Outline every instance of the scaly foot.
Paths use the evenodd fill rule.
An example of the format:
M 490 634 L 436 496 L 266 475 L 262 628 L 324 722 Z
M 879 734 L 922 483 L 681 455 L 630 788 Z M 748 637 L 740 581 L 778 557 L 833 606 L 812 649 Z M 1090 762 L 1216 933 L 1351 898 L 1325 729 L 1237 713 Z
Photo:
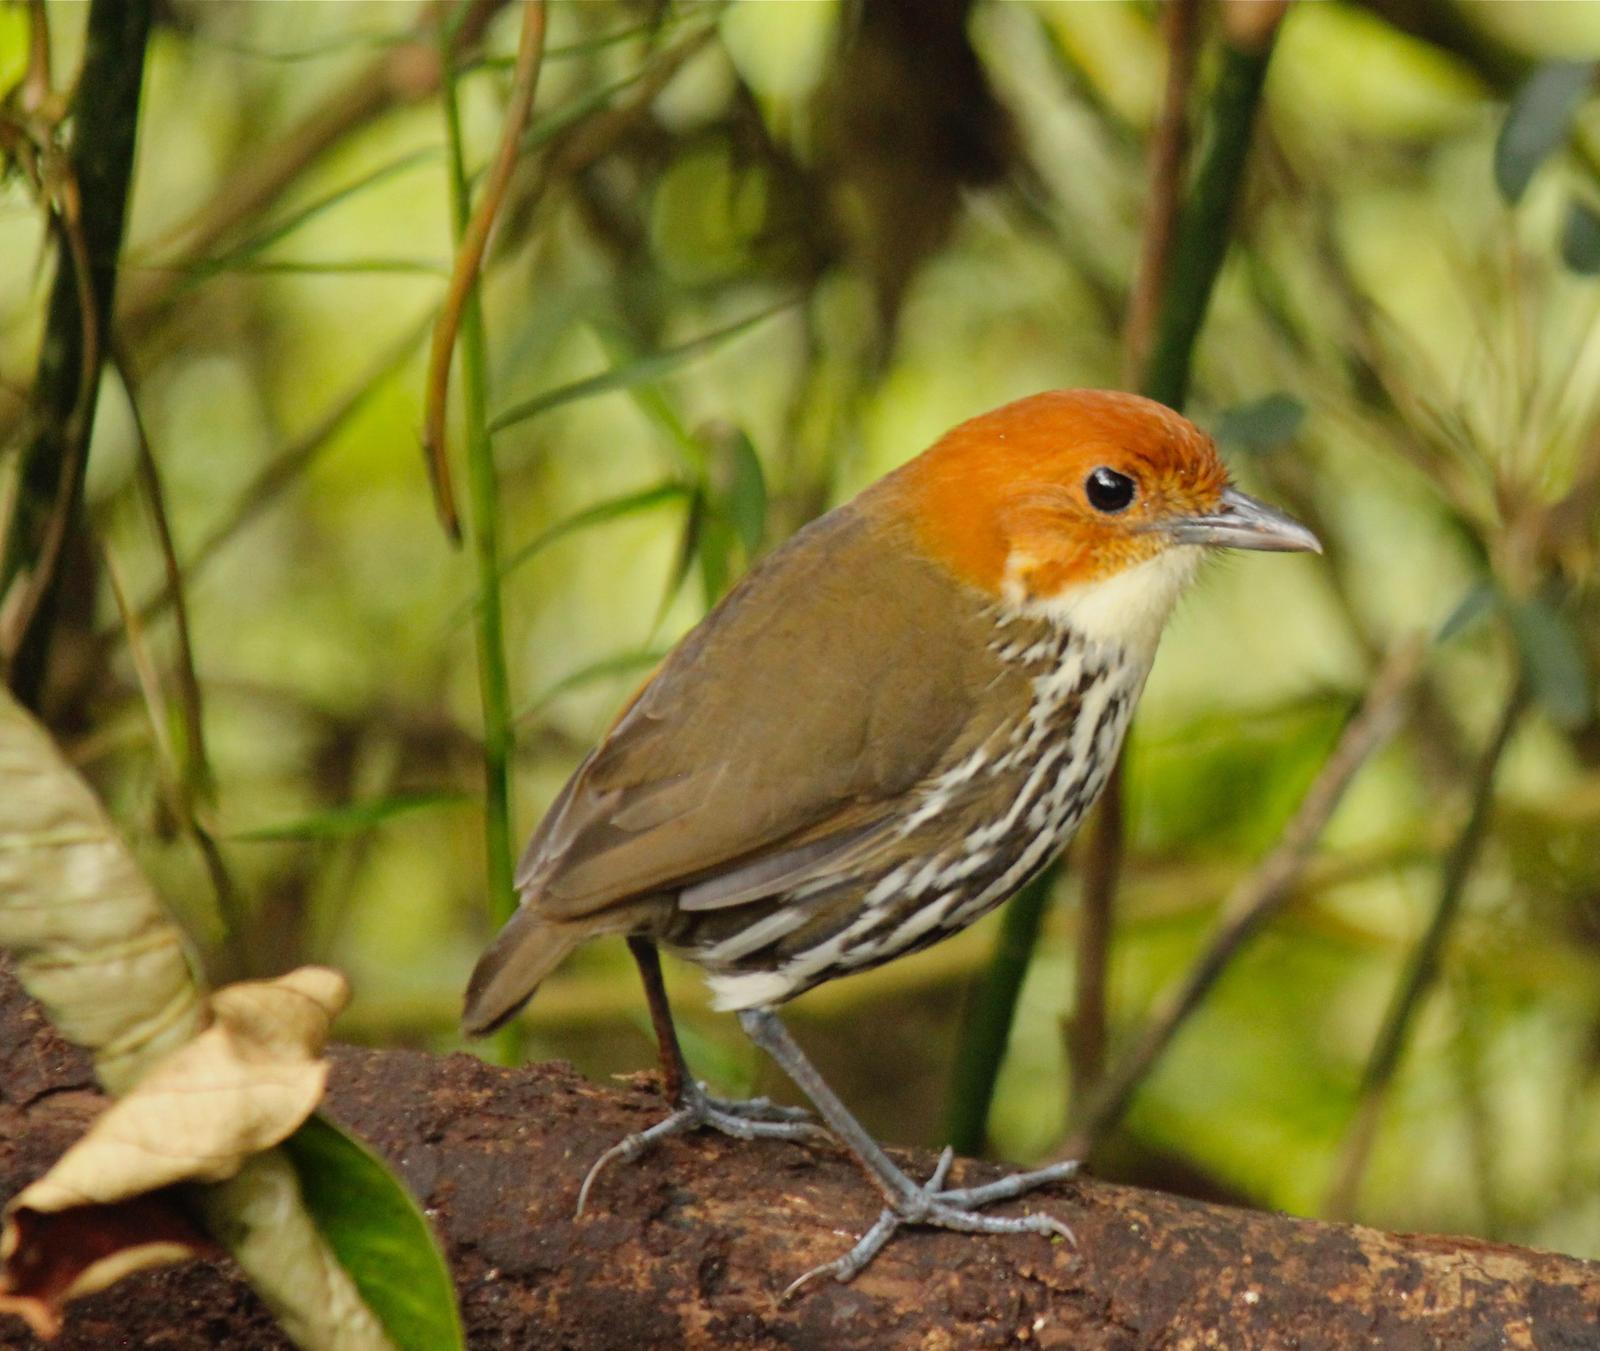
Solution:
M 1035 1213 L 1017 1217 L 989 1216 L 974 1213 L 987 1204 L 1016 1197 L 1029 1190 L 1072 1177 L 1080 1167 L 1076 1161 L 1068 1161 L 1037 1170 L 1013 1174 L 995 1182 L 971 1188 L 943 1189 L 954 1155 L 953 1148 L 946 1148 L 927 1183 L 919 1186 L 901 1174 L 906 1186 L 853 1248 L 839 1258 L 807 1271 L 787 1287 L 780 1298 L 787 1300 L 816 1277 L 827 1276 L 846 1283 L 866 1267 L 902 1225 L 920 1225 L 966 1232 L 993 1234 L 1034 1233 L 1059 1236 L 1075 1244 L 1071 1228 L 1048 1214 Z
M 711 1097 L 705 1084 L 691 1081 L 674 1111 L 656 1125 L 628 1136 L 604 1152 L 592 1165 L 580 1188 L 576 1210 L 578 1217 L 584 1213 L 591 1188 L 600 1173 L 615 1160 L 632 1161 L 666 1138 L 698 1129 L 711 1129 L 739 1139 L 777 1139 L 795 1141 L 826 1139 L 829 1133 L 811 1119 L 811 1113 L 804 1109 L 776 1104 L 764 1097 L 742 1100 L 727 1100 Z

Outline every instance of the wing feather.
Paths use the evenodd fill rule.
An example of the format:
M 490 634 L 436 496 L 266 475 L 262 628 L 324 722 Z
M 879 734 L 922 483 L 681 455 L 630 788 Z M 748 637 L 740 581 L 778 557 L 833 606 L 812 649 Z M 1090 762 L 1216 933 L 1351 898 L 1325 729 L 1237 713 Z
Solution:
M 973 746 L 987 731 L 975 725 L 978 704 L 1001 666 L 989 651 L 990 624 L 980 598 L 865 518 L 857 504 L 829 513 L 764 560 L 674 652 L 564 789 L 530 844 L 517 876 L 527 904 L 549 919 L 576 919 L 653 894 L 680 892 L 686 909 L 741 905 L 826 872 L 889 820 L 895 800 Z

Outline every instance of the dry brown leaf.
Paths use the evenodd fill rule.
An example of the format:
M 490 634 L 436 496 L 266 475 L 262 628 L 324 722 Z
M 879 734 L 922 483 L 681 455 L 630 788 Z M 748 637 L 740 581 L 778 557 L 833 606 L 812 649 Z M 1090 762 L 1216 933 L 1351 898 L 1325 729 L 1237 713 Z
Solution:
M 220 989 L 207 1003 L 209 1025 L 197 1037 L 170 1053 L 101 1116 L 50 1170 L 11 1200 L 0 1237 L 0 1310 L 19 1313 L 43 1336 L 58 1328 L 64 1301 L 102 1288 L 134 1269 L 190 1256 L 208 1245 L 178 1203 L 174 1188 L 187 1183 L 217 1183 L 232 1179 L 295 1131 L 315 1109 L 324 1091 L 328 1065 L 320 1057 L 333 1021 L 348 1000 L 348 986 L 339 972 L 307 966 L 274 981 L 244 982 Z M 321 1287 L 313 1305 L 326 1314 L 337 1286 L 362 1319 L 371 1320 L 302 1211 L 293 1243 L 284 1246 L 283 1234 L 292 1217 L 280 1196 L 275 1209 L 275 1264 Z M 249 1199 L 237 1189 L 199 1201 L 207 1215 L 237 1237 L 262 1246 L 261 1226 L 249 1218 L 229 1217 L 226 1197 Z M 336 1337 L 313 1344 L 344 1344 Z
M 49 1215 L 22 1209 L 12 1217 L 15 1253 L 7 1260 L 0 1286 L 0 1313 L 13 1313 L 25 1319 L 37 1336 L 48 1341 L 61 1331 L 64 1305 L 70 1300 L 93 1293 L 138 1270 L 203 1255 L 221 1255 L 222 1249 L 208 1238 L 188 1212 L 175 1190 L 164 1190 L 112 1205 L 88 1205 Z

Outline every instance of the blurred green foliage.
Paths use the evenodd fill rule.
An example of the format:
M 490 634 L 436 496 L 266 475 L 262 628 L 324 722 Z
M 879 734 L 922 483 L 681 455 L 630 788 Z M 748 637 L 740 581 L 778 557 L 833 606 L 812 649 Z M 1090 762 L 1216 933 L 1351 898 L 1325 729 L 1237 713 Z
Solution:
M 1273 844 L 1390 643 L 1418 629 L 1438 635 L 1406 729 L 1356 778 L 1284 918 L 1241 954 L 1141 1090 L 1107 1167 L 1311 1214 L 1323 1207 L 1376 1031 L 1439 893 L 1440 861 L 1465 818 L 1477 756 L 1519 677 L 1536 696 L 1497 772 L 1495 808 L 1434 988 L 1415 1018 L 1360 1196 L 1360 1217 L 1394 1227 L 1472 1231 L 1600 1256 L 1600 729 L 1594 696 L 1600 437 L 1600 293 L 1595 287 L 1600 21 L 1590 6 L 1344 3 L 1293 6 L 1274 55 L 1237 236 L 1197 348 L 1191 414 L 1218 433 L 1242 483 L 1304 516 L 1329 545 L 1326 559 L 1241 559 L 1214 566 L 1172 625 L 1141 710 L 1129 765 L 1129 846 L 1111 974 L 1112 1054 L 1203 947 L 1223 898 Z M 983 0 L 932 6 L 912 63 L 888 4 L 554 3 L 536 111 L 483 283 L 520 837 L 655 659 L 758 553 L 976 411 L 1047 386 L 1116 385 L 1164 54 L 1152 6 Z M 151 48 L 118 325 L 184 566 L 216 793 L 207 809 L 252 918 L 248 948 L 261 972 L 310 958 L 341 966 L 357 989 L 345 1036 L 450 1049 L 464 976 L 487 936 L 472 562 L 437 529 L 419 453 L 424 335 L 452 255 L 440 100 L 397 93 L 295 165 L 296 129 L 409 47 L 429 9 L 398 0 L 227 5 L 173 0 Z M 961 1006 L 998 932 L 996 917 L 938 948 L 808 995 L 795 1020 L 846 1098 L 893 1140 L 936 1142 Z M 149 720 L 110 595 L 86 563 L 46 710 L 203 939 L 217 939 L 211 882 L 166 808 Z M 1033 954 L 990 1127 L 999 1152 L 1034 1158 L 1060 1140 L 1069 1114 L 1061 1023 L 1071 1005 L 1075 878 L 1069 870 Z M 643 1000 L 621 944 L 595 944 L 547 984 L 526 1014 L 529 1050 L 605 1074 L 651 1062 Z M 93 524 L 137 604 L 163 593 L 126 400 L 115 384 L 102 395 L 88 474 Z M 48 258 L 37 203 L 16 174 L 0 185 L 0 425 L 14 427 L 40 342 Z M 511 8 L 497 15 L 457 83 L 469 172 L 493 153 L 517 31 Z M 668 973 L 697 1065 L 726 1086 L 784 1089 L 677 967 Z M 27 16 L 0 7 L 0 90 L 26 69 Z M 76 67 L 80 5 L 50 3 L 58 78 Z M 208 233 L 241 181 L 290 166 L 269 197 Z M 147 640 L 173 700 L 171 609 L 150 612 Z

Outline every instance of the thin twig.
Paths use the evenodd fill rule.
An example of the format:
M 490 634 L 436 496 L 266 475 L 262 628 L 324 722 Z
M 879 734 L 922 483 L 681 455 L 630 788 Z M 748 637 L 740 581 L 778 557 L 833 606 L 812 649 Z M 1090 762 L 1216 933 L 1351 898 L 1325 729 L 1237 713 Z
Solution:
M 177 247 L 160 271 L 141 271 L 131 279 L 119 317 L 121 332 L 138 333 L 167 308 L 175 290 L 222 239 L 280 199 L 289 186 L 336 145 L 397 106 L 420 102 L 438 92 L 442 64 L 475 44 L 505 0 L 473 0 L 451 32 L 447 52 L 441 53 L 429 30 L 440 26 L 454 5 L 438 2 L 429 7 L 417 40 L 394 47 L 316 105 L 274 145 L 253 152 L 224 181 L 209 201 L 153 247 Z
M 176 666 L 179 704 L 186 741 L 181 759 L 183 786 L 192 799 L 210 800 L 215 786 L 205 742 L 202 692 L 198 681 L 183 573 L 177 557 L 160 470 L 150 442 L 131 365 L 126 353 L 113 346 L 112 359 L 122 383 L 136 441 L 136 471 L 150 512 L 163 565 L 166 592 L 171 595 L 177 651 Z
M 426 379 L 423 444 L 436 504 L 444 529 L 453 542 L 460 543 L 461 529 L 450 474 L 446 445 L 446 420 L 450 367 L 464 307 L 476 284 L 488 240 L 519 156 L 519 142 L 533 105 L 537 87 L 546 27 L 545 0 L 525 0 L 512 88 L 496 152 L 480 201 L 461 235 L 446 293 L 432 335 Z
M 1102 1084 L 1062 1153 L 1081 1158 L 1120 1120 L 1133 1096 L 1183 1025 L 1244 945 L 1288 902 L 1320 836 L 1356 773 L 1400 726 L 1407 694 L 1419 672 L 1424 648 L 1421 641 L 1413 638 L 1394 647 L 1272 852 L 1235 891 L 1224 908 L 1222 924 L 1203 956 L 1196 962 L 1183 983 L 1152 1016 L 1138 1042 Z
M 29 0 L 29 55 L 27 68 L 18 90 L 19 106 L 25 114 L 35 114 L 43 112 L 49 104 L 53 90 L 51 72 L 51 40 L 48 15 L 44 0 Z
M 1181 201 L 1188 154 L 1188 107 L 1197 54 L 1198 0 L 1170 0 L 1161 11 L 1167 51 L 1167 71 L 1163 103 L 1148 158 L 1148 187 L 1135 282 L 1129 301 L 1124 329 L 1125 369 L 1128 389 L 1142 385 L 1151 332 L 1163 293 Z
M 167 728 L 166 703 L 156 665 L 150 653 L 138 615 L 130 605 L 111 551 L 102 546 L 101 555 L 115 603 L 127 631 L 127 644 L 157 750 L 156 761 L 165 799 L 179 830 L 194 846 L 211 881 L 216 903 L 216 917 L 229 970 L 214 974 L 237 979 L 250 973 L 249 947 L 245 933 L 246 916 L 239 894 L 212 833 L 200 822 Z
M 1187 166 L 1189 100 L 1198 47 L 1198 0 L 1172 0 L 1163 11 L 1168 60 L 1163 104 L 1148 158 L 1148 188 L 1138 269 L 1125 320 L 1125 387 L 1142 389 L 1147 383 L 1147 357 L 1154 325 L 1167 286 Z M 1108 968 L 1125 840 L 1124 757 L 1120 752 L 1086 832 L 1086 847 L 1082 852 L 1083 884 L 1076 938 L 1073 1010 L 1066 1027 L 1069 1102 L 1075 1107 L 1088 1099 L 1104 1071 L 1108 1018 Z
M 1467 883 L 1485 841 L 1499 765 L 1530 697 L 1520 677 L 1503 707 L 1497 726 L 1476 767 L 1468 816 L 1445 861 L 1436 907 L 1387 1013 L 1362 1076 L 1357 1105 L 1336 1172 L 1324 1206 L 1325 1215 L 1336 1217 L 1352 1215 L 1388 1091 L 1401 1060 L 1414 1016 L 1438 975 L 1443 951 L 1458 916 Z
M 380 384 L 411 354 L 432 319 L 425 319 L 411 327 L 310 429 L 261 467 L 222 520 L 217 523 L 194 550 L 183 571 L 191 589 L 198 573 L 243 529 L 278 500 L 373 394 Z M 147 625 L 174 603 L 177 595 L 168 579 L 159 591 L 138 607 L 139 619 Z M 100 657 L 123 631 L 118 625 L 96 634 Z

